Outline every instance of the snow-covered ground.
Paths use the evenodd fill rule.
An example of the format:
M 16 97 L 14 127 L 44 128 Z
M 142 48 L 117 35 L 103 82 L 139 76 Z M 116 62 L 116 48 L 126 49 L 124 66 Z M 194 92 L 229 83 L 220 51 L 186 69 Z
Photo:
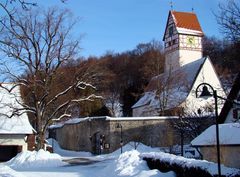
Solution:
M 137 148 L 137 150 L 134 150 L 134 145 L 130 143 L 124 146 L 123 149 L 124 153 L 120 154 L 120 149 L 110 154 L 105 155 L 93 156 L 89 153 L 85 152 L 79 152 L 67 151 L 60 148 L 56 142 L 54 144 L 54 152 L 56 153 L 51 154 L 42 150 L 35 152 L 31 152 L 29 151 L 20 153 L 16 157 L 5 163 L 0 163 L 0 177 L 70 177 L 117 177 L 121 176 L 140 177 L 174 177 L 175 173 L 173 172 L 163 173 L 157 170 L 150 170 L 144 160 L 142 160 L 142 156 L 148 156 L 154 154 L 154 157 L 161 156 L 172 158 L 173 160 L 173 156 L 167 153 L 159 152 L 159 148 L 153 148 L 140 144 Z M 87 163 L 74 163 L 72 164 L 66 163 L 72 161 L 82 162 L 82 160 L 89 162 Z M 177 160 L 185 160 L 186 158 L 174 156 Z M 53 142 L 55 141 L 49 140 Z
M 121 154 L 119 150 L 107 155 L 93 156 L 89 153 L 83 152 L 79 152 L 67 151 L 60 148 L 56 142 L 54 144 L 54 152 L 56 153 L 51 154 L 42 150 L 35 152 L 31 152 L 29 151 L 20 153 L 16 157 L 5 163 L 0 163 L 0 177 L 55 177 L 53 176 L 62 177 L 106 177 L 104 176 L 113 177 L 123 176 L 146 177 L 153 177 L 158 176 L 171 177 L 175 176 L 174 172 L 162 173 L 157 170 L 150 170 L 147 166 L 146 162 L 140 158 L 140 152 L 156 152 L 160 150 L 155 149 L 142 145 L 142 144 L 138 146 L 138 150 L 134 150 L 133 145 L 129 144 L 123 147 L 125 153 Z M 86 164 L 75 165 L 71 165 L 63 161 L 75 158 L 81 158 L 88 159 L 90 163 Z

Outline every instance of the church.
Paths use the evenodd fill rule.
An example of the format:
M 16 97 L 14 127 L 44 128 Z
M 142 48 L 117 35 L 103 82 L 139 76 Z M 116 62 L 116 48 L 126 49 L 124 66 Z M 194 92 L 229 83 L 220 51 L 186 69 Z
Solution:
M 165 62 L 164 73 L 154 77 L 150 81 L 143 95 L 132 107 L 134 117 L 143 116 L 156 116 L 163 115 L 167 116 L 172 115 L 199 116 L 210 115 L 214 115 L 214 100 L 212 97 L 208 98 L 196 98 L 196 89 L 200 83 L 205 83 L 210 84 L 217 92 L 218 95 L 222 97 L 227 97 L 224 91 L 219 78 L 209 57 L 207 56 L 203 56 L 203 49 L 202 42 L 204 34 L 197 17 L 194 12 L 184 12 L 170 11 L 168 17 L 163 39 L 165 52 Z M 218 103 L 219 113 L 223 104 L 222 102 Z

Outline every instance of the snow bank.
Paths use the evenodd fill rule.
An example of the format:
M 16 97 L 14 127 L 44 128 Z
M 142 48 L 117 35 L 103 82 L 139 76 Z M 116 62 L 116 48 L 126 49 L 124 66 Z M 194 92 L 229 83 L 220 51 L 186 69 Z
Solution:
M 0 177 L 25 177 L 25 176 L 18 172 L 17 172 L 9 167 L 5 165 L 0 165 Z
M 50 152 L 42 150 L 38 150 L 40 151 L 27 151 L 19 153 L 18 155 L 6 163 L 6 165 L 7 165 L 14 168 L 21 168 L 44 167 L 55 167 L 65 165 L 67 164 L 64 162 L 62 162 L 62 158 L 60 155 L 56 154 L 51 154 Z
M 141 143 L 135 142 L 130 142 L 126 144 L 122 147 L 122 151 L 124 152 L 129 151 L 131 151 L 135 149 L 135 145 L 136 146 L 136 150 L 140 152 L 160 152 L 160 148 L 157 147 L 155 148 L 150 147 L 145 145 Z M 119 147 L 119 149 L 111 153 L 110 155 L 117 155 L 121 154 L 121 150 Z
M 142 166 L 143 161 L 141 160 L 139 156 L 140 154 L 138 151 L 134 150 L 130 151 L 128 151 L 121 155 L 119 157 L 117 161 L 116 172 L 121 176 L 132 176 L 136 174 L 141 170 Z M 139 167 L 140 165 L 140 169 Z
M 182 167 L 185 168 L 185 167 L 190 168 L 192 167 L 199 168 L 208 172 L 212 175 L 216 175 L 218 174 L 218 170 L 217 165 L 218 164 L 204 160 L 200 160 L 192 159 L 185 158 L 181 156 L 178 156 L 171 154 L 160 152 L 152 152 L 148 153 L 142 153 L 141 156 L 143 159 L 144 157 L 147 158 L 158 159 L 163 162 L 167 162 L 170 164 L 177 164 Z M 221 165 L 221 167 L 222 175 L 229 176 L 232 174 L 236 174 L 240 172 L 238 169 L 230 168 L 226 167 L 223 165 Z
M 132 151 L 127 151 L 119 156 L 114 162 L 109 164 L 108 166 L 101 170 L 98 174 L 99 177 L 105 177 L 107 173 L 109 177 L 110 176 L 113 177 L 123 176 L 142 177 L 168 177 L 173 177 L 175 176 L 174 172 L 162 173 L 156 169 L 150 171 L 145 161 L 141 159 L 140 154 L 141 153 L 136 150 L 130 150 Z

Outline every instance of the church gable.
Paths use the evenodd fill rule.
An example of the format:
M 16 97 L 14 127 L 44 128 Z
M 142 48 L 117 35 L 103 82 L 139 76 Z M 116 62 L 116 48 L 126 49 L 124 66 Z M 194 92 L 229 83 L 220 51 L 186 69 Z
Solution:
M 187 98 L 186 99 L 186 112 L 190 113 L 193 112 L 195 113 L 200 111 L 201 115 L 215 115 L 214 112 L 214 101 L 213 97 L 203 98 L 196 98 L 196 88 L 200 85 L 198 84 L 206 83 L 210 83 L 211 86 L 216 90 L 218 95 L 225 98 L 226 96 L 219 78 L 210 59 L 207 56 L 206 59 L 204 63 L 199 71 L 191 89 Z M 220 112 L 222 108 L 224 101 L 224 100 L 219 99 L 218 102 L 218 111 Z
M 167 23 L 165 28 L 164 37 L 163 35 L 163 40 L 164 42 L 166 38 L 172 37 L 172 36 L 177 34 L 176 26 L 171 12 L 170 10 L 168 17 Z
M 147 112 L 147 110 L 152 111 L 148 114 L 152 114 L 153 110 L 153 109 L 158 110 L 162 107 L 166 110 L 167 110 L 178 107 L 180 104 L 184 102 L 189 94 L 190 91 L 200 70 L 206 59 L 207 58 L 203 58 L 196 61 L 186 65 L 176 70 L 171 73 L 164 73 L 158 76 L 153 77 L 147 87 L 144 95 L 137 103 L 133 105 L 132 109 L 141 109 Z M 155 111 L 156 113 L 159 111 Z M 141 111 L 136 111 L 139 112 Z

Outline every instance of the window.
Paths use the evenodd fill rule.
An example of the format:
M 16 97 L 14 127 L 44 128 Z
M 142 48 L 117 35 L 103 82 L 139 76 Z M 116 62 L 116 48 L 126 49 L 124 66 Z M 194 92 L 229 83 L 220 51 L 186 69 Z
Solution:
M 233 109 L 233 118 L 239 120 L 240 118 L 240 108 L 237 108 Z
M 173 40 L 173 45 L 176 44 L 176 39 Z
M 171 37 L 173 34 L 173 26 L 170 26 L 169 29 L 169 36 Z

